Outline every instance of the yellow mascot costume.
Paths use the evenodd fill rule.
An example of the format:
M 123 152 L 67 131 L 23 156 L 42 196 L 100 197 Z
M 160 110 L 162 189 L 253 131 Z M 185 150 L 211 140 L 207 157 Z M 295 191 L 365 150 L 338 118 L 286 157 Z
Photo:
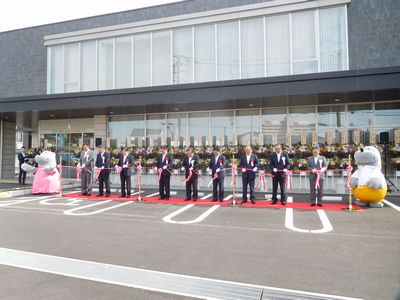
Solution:
M 350 183 L 353 195 L 357 198 L 356 203 L 360 205 L 368 205 L 372 207 L 383 207 L 382 201 L 386 195 L 387 189 L 386 181 L 381 169 L 381 159 L 380 152 L 374 146 L 367 146 L 357 151 L 354 156 L 358 169 L 352 174 Z

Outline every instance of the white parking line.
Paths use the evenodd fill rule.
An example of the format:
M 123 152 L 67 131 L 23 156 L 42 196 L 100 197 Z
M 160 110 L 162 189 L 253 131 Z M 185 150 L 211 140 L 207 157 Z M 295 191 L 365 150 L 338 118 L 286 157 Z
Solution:
M 242 290 L 257 288 L 276 292 L 284 294 L 290 293 L 315 298 L 320 298 L 342 300 L 358 300 L 354 298 L 295 290 L 286 289 L 241 283 L 201 277 L 149 270 L 104 263 L 36 253 L 4 248 L 0 248 L 0 264 L 8 266 L 74 278 L 93 281 L 158 292 L 203 299 L 215 299 L 215 293 L 210 295 L 200 294 L 198 289 L 190 286 L 208 286 L 211 288 L 207 292 L 214 290 L 216 285 L 224 284 L 233 287 L 241 287 Z M 171 282 L 180 282 L 185 289 L 172 285 Z
M 315 230 L 303 229 L 295 227 L 294 224 L 293 208 L 286 208 L 285 223 L 285 227 L 293 231 L 305 233 L 325 233 L 329 232 L 333 230 L 333 228 L 324 210 L 318 209 L 317 208 L 317 212 L 323 226 L 323 228 L 321 229 Z M 291 203 L 293 202 L 293 198 L 292 197 L 288 197 L 287 199 L 287 203 Z
M 231 194 L 229 195 L 222 200 L 228 200 L 232 198 L 234 196 Z
M 32 198 L 25 200 L 14 200 L 3 202 L 3 200 L 0 204 L 0 207 L 4 207 L 14 205 L 30 202 L 37 201 L 45 199 L 48 199 L 53 197 L 55 196 L 45 196 L 43 197 L 38 197 Z
M 187 221 L 175 221 L 171 219 L 173 218 L 187 210 L 194 206 L 196 204 L 190 204 L 186 206 L 185 206 L 170 214 L 164 217 L 163 220 L 165 222 L 175 224 L 189 224 L 198 223 L 202 221 L 212 213 L 220 207 L 220 205 L 214 205 L 207 210 L 202 214 L 195 219 Z
M 213 196 L 212 192 L 211 194 L 208 194 L 204 196 L 201 198 L 200 199 L 200 200 L 204 200 L 209 198 Z
M 151 197 L 155 196 L 159 194 L 159 192 L 158 192 L 151 194 L 144 197 Z
M 382 201 L 382 202 L 389 206 L 398 211 L 400 211 L 400 207 L 392 203 L 385 199 L 383 200 Z
M 52 201 L 58 201 L 61 199 L 54 198 L 50 198 L 52 199 L 48 199 L 42 200 L 38 203 L 40 204 L 43 205 L 55 205 L 72 206 L 78 206 L 80 202 L 84 201 L 80 199 L 62 199 L 67 202 L 61 202 L 63 203 L 57 202 L 53 203 Z
M 324 201 L 341 201 L 344 199 L 340 196 L 323 196 L 322 199 Z
M 65 216 L 66 215 L 79 216 L 83 216 L 99 214 L 99 213 L 117 208 L 117 207 L 121 207 L 133 203 L 132 201 L 128 201 L 121 204 L 119 204 L 108 207 L 90 212 L 86 213 L 75 213 L 75 211 L 77 211 L 81 210 L 85 208 L 96 206 L 108 203 L 114 201 L 112 200 L 106 200 L 101 202 L 84 206 L 75 208 L 68 210 L 64 211 Z

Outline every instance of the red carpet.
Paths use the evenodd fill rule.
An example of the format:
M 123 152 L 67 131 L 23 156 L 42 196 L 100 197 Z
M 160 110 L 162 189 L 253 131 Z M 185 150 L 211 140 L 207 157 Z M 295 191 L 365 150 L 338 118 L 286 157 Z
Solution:
M 252 204 L 250 201 L 240 206 L 241 201 L 239 199 L 237 202 L 237 206 L 245 207 L 268 208 L 273 208 L 277 209 L 284 208 L 291 208 L 303 210 L 314 210 L 319 209 L 335 211 L 342 211 L 342 209 L 347 207 L 347 204 L 325 203 L 322 207 L 314 206 L 312 208 L 308 202 L 302 202 L 288 203 L 284 206 L 279 202 L 274 205 L 271 204 L 271 200 L 256 200 L 256 204 Z M 203 205 L 218 205 L 225 206 L 232 205 L 232 199 L 221 202 L 211 202 L 210 199 L 201 200 L 193 201 L 186 201 L 182 198 L 171 198 L 167 201 L 168 200 L 159 200 L 158 197 L 148 197 L 142 196 L 142 202 L 153 203 L 173 204 L 184 205 L 190 204 Z M 109 197 L 96 197 L 96 194 L 92 194 L 91 196 L 83 196 L 78 193 L 72 193 L 68 194 L 65 194 L 64 197 L 71 198 L 78 198 L 82 199 L 102 201 L 106 200 L 121 201 L 136 201 L 139 195 L 135 195 L 130 198 L 123 198 L 118 195 L 113 194 Z M 353 208 L 363 210 L 359 205 L 353 205 Z

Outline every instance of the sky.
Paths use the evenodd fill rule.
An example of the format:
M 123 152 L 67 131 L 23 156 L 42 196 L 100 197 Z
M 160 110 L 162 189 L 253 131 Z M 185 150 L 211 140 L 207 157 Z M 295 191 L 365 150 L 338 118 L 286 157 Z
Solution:
M 46 24 L 75 19 L 86 17 L 133 9 L 157 5 L 174 2 L 178 2 L 183 0 L 69 0 L 65 1 L 57 0 L 18 0 L 8 1 L 2 0 L 0 6 L 0 32 Z

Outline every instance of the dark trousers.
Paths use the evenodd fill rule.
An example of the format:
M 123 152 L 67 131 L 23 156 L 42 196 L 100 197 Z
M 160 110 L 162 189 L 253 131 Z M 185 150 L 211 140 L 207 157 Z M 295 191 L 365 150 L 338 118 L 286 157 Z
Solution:
M 223 200 L 224 198 L 224 178 L 218 178 L 213 181 L 213 200 Z
M 26 176 L 26 172 L 20 168 L 22 167 L 20 165 L 19 172 L 19 183 L 25 184 Z
M 315 188 L 315 184 L 316 178 L 312 179 L 310 177 L 310 200 L 311 204 L 322 204 L 323 188 L 323 186 L 324 180 L 320 180 L 319 184 L 320 186 L 317 190 L 316 192 Z
M 245 174 L 249 172 L 248 171 L 243 175 L 242 179 L 243 189 L 242 201 L 247 201 L 247 188 L 249 185 L 250 191 L 250 199 L 251 201 L 255 201 L 255 195 L 254 191 L 255 187 L 255 177 L 251 177 L 250 174 Z
M 167 170 L 166 172 L 163 172 L 160 178 L 159 185 L 159 194 L 161 199 L 165 199 L 165 198 L 169 199 L 170 197 L 170 174 Z
M 92 190 L 92 174 L 89 172 L 85 170 L 83 170 L 81 174 L 81 190 L 82 194 L 91 194 Z
M 282 177 L 278 175 L 275 175 L 275 177 L 273 177 L 273 186 L 272 201 L 275 202 L 277 201 L 277 193 L 278 185 L 279 183 L 281 194 L 281 202 L 286 202 L 285 186 L 286 178 L 287 177 Z
M 99 176 L 99 195 L 103 195 L 103 187 L 105 184 L 106 194 L 106 195 L 110 195 L 110 185 L 109 176 L 110 172 L 107 170 L 102 170 Z
M 191 179 L 187 182 L 186 183 L 186 198 L 189 199 L 198 199 L 198 177 L 193 175 Z M 192 195 L 192 189 L 193 191 L 193 198 Z
M 126 196 L 126 195 L 130 196 L 131 194 L 131 175 L 124 174 L 123 170 L 120 174 L 121 190 L 121 195 Z

